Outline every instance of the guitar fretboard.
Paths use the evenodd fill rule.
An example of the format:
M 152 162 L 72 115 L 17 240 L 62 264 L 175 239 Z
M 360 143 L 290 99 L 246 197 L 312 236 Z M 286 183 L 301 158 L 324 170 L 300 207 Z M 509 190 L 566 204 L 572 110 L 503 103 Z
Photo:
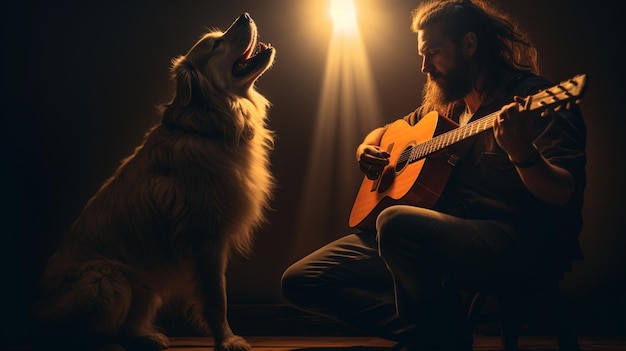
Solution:
M 443 133 L 424 142 L 416 145 L 412 150 L 407 160 L 410 163 L 420 160 L 431 154 L 470 137 L 492 128 L 494 120 L 497 116 L 499 112 L 494 112 L 465 125 Z M 399 157 L 402 158 L 403 154 Z
M 413 147 L 409 153 L 406 149 L 400 157 L 400 161 L 411 163 L 420 160 L 433 153 L 460 141 L 484 131 L 492 127 L 494 120 L 497 116 L 499 111 L 496 111 L 468 124 L 443 133 Z M 527 110 L 533 110 L 557 106 L 555 110 L 565 105 L 569 109 L 569 104 L 573 101 L 577 102 L 582 95 L 586 87 L 586 75 L 580 74 L 555 86 L 541 91 L 526 98 L 524 108 Z

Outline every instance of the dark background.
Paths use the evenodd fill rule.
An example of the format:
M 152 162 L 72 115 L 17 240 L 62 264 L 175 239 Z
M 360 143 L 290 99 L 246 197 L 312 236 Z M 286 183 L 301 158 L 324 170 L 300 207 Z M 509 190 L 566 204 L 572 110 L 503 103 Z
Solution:
M 320 218 L 304 228 L 296 223 L 303 199 L 303 187 L 331 31 L 324 11 L 326 0 L 262 0 L 202 1 L 63 1 L 51 2 L 28 0 L 5 8 L 3 40 L 3 93 L 1 139 L 2 233 L 2 338 L 5 343 L 20 342 L 29 336 L 28 304 L 33 300 L 37 276 L 42 264 L 90 196 L 140 142 L 146 130 L 159 120 L 154 106 L 167 101 L 172 94 L 168 73 L 171 58 L 184 53 L 207 28 L 226 29 L 239 14 L 247 10 L 258 23 L 262 41 L 271 42 L 278 50 L 276 65 L 259 80 L 257 89 L 271 100 L 270 126 L 278 135 L 272 161 L 279 185 L 268 225 L 258 233 L 255 253 L 248 259 L 235 259 L 229 271 L 230 303 L 283 304 L 279 288 L 281 272 L 292 262 L 325 243 L 348 232 L 347 221 L 350 205 L 335 209 L 314 205 L 310 218 Z M 499 3 L 523 24 L 540 50 L 542 74 L 557 82 L 585 72 L 589 78 L 589 88 L 581 104 L 588 126 L 588 182 L 584 212 L 585 224 L 580 238 L 587 260 L 576 263 L 562 284 L 565 295 L 577 304 L 579 323 L 589 332 L 626 334 L 626 232 L 624 222 L 624 114 L 617 105 L 624 96 L 624 22 L 610 1 L 506 0 Z M 384 120 L 389 121 L 414 109 L 419 102 L 424 77 L 419 71 L 421 63 L 416 54 L 416 36 L 409 30 L 410 12 L 418 3 L 414 0 L 356 0 L 357 6 L 372 17 L 360 24 Z M 322 186 L 317 191 L 333 194 L 333 190 Z M 348 150 L 336 150 L 353 155 L 356 144 Z M 354 178 L 354 195 L 361 179 Z M 336 202 L 351 204 L 352 197 Z

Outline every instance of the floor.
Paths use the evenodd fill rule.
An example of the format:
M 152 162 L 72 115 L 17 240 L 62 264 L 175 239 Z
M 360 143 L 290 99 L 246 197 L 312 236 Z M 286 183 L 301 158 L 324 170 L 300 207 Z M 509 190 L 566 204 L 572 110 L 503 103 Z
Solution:
M 389 351 L 394 344 L 386 340 L 365 336 L 352 336 L 348 337 L 340 336 L 246 336 L 254 351 Z M 580 336 L 579 340 L 581 351 L 626 351 L 626 337 L 592 337 Z M 204 337 L 178 337 L 170 338 L 171 344 L 168 351 L 214 351 L 213 339 Z M 533 336 L 525 336 L 519 339 L 519 351 L 558 351 L 556 342 L 553 337 Z M 502 350 L 499 337 L 476 335 L 473 347 L 473 351 L 497 351 Z M 26 346 L 3 349 L 3 351 L 33 351 L 33 348 Z
M 389 351 L 393 345 L 390 341 L 366 335 L 341 323 L 299 311 L 289 306 L 279 305 L 234 305 L 229 307 L 230 323 L 234 331 L 245 337 L 255 351 Z M 183 321 L 169 315 L 163 322 L 164 331 L 169 335 L 171 344 L 168 351 L 214 351 L 213 339 L 206 337 L 195 337 Z M 610 328 L 591 329 L 582 328 L 578 334 L 581 351 L 626 351 L 626 330 Z M 519 338 L 519 351 L 558 351 L 556 339 L 537 329 L 528 329 Z M 475 329 L 473 351 L 502 351 L 498 326 L 488 323 L 477 324 Z M 36 351 L 29 345 L 5 347 L 0 346 L 0 351 Z
M 373 337 L 305 337 L 299 336 L 295 337 L 264 336 L 260 337 L 245 337 L 256 351 L 348 351 L 352 350 L 387 351 L 394 345 L 389 341 Z M 626 338 L 615 338 L 579 337 L 581 351 L 626 351 Z M 213 351 L 212 340 L 205 338 L 185 337 L 172 339 L 169 351 Z M 550 337 L 525 337 L 520 339 L 519 345 L 520 351 L 528 350 L 539 351 L 557 350 L 556 341 Z M 498 337 L 476 336 L 473 348 L 476 351 L 492 351 L 501 350 L 500 340 Z

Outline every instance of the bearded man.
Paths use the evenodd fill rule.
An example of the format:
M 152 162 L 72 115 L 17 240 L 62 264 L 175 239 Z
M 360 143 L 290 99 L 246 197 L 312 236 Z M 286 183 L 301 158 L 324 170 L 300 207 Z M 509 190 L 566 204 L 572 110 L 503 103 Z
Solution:
M 537 54 L 529 39 L 509 16 L 478 0 L 435 0 L 421 3 L 412 15 L 412 28 L 416 34 L 422 72 L 427 75 L 422 104 L 414 111 L 395 122 L 371 131 L 357 148 L 356 159 L 360 169 L 373 186 L 364 192 L 386 192 L 409 168 L 403 163 L 389 168 L 392 148 L 402 148 L 404 144 L 385 141 L 391 132 L 397 134 L 398 123 L 422 131 L 432 120 L 475 133 L 474 122 L 488 118 L 489 124 L 485 130 L 426 157 L 421 172 L 426 172 L 429 161 L 439 173 L 426 178 L 444 182 L 441 191 L 433 191 L 435 197 L 417 194 L 396 203 L 387 203 L 370 218 L 355 222 L 356 231 L 324 246 L 291 265 L 282 275 L 283 296 L 294 306 L 305 311 L 331 317 L 383 338 L 396 341 L 398 350 L 472 350 L 472 335 L 460 297 L 462 288 L 540 270 L 563 272 L 571 268 L 571 261 L 583 258 L 578 240 L 582 225 L 581 212 L 585 185 L 586 129 L 580 110 L 577 106 L 544 116 L 525 107 L 523 98 L 555 85 L 538 73 Z M 430 192 L 424 187 L 417 190 Z

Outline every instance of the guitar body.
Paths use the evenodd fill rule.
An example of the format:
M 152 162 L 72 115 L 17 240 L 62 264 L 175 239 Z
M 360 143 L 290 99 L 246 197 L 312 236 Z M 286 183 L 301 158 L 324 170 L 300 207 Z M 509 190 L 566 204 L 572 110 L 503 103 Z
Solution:
M 380 146 L 391 154 L 389 164 L 378 178 L 373 180 L 364 177 L 352 209 L 349 220 L 349 225 L 363 230 L 374 229 L 377 216 L 385 208 L 394 204 L 408 204 L 416 206 L 429 208 L 433 206 L 441 195 L 453 168 L 450 158 L 451 155 L 443 150 L 413 162 L 406 162 L 406 157 L 413 149 L 417 145 L 430 139 L 434 136 L 457 127 L 456 123 L 449 119 L 440 116 L 435 112 L 431 112 L 426 115 L 415 125 L 411 126 L 403 120 L 398 120 L 389 125 L 382 138 Z

